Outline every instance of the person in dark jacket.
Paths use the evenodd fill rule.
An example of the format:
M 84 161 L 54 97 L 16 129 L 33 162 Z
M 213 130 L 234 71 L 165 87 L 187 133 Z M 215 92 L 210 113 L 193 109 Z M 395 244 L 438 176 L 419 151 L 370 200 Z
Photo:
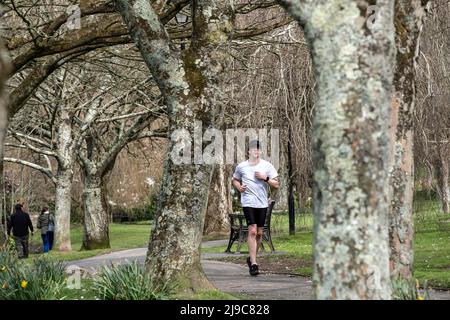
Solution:
M 53 245 L 54 223 L 54 217 L 53 215 L 49 213 L 48 207 L 44 207 L 46 208 L 43 208 L 37 222 L 37 228 L 41 230 L 41 236 L 43 241 L 44 253 L 45 253 L 52 249 Z
M 12 229 L 13 233 L 13 237 L 16 245 L 16 250 L 18 251 L 19 259 L 28 258 L 29 250 L 28 252 L 29 234 L 29 229 L 33 235 L 34 230 L 29 214 L 23 211 L 23 205 L 18 203 L 15 207 L 15 212 L 11 216 L 8 222 L 7 232 L 9 237 Z

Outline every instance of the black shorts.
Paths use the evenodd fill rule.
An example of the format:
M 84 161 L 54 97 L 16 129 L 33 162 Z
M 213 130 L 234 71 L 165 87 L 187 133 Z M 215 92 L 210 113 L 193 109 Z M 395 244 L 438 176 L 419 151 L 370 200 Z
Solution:
M 253 224 L 257 224 L 257 227 L 264 227 L 267 212 L 267 208 L 261 208 L 243 207 L 243 210 L 247 223 L 248 226 Z

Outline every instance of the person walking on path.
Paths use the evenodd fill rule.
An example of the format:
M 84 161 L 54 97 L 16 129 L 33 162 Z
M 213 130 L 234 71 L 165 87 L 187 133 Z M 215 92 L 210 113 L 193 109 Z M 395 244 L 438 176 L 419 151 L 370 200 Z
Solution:
M 250 275 L 255 276 L 259 274 L 259 268 L 256 259 L 257 252 L 262 240 L 264 227 L 268 206 L 268 186 L 279 189 L 278 172 L 270 162 L 261 159 L 261 146 L 259 140 L 252 140 L 249 144 L 249 159 L 241 163 L 237 166 L 233 175 L 233 185 L 241 194 L 241 203 L 248 227 L 248 236 L 247 240 L 249 252 L 249 256 L 247 260 Z
M 43 243 L 43 249 L 44 253 L 46 253 L 50 250 L 52 250 L 53 245 L 54 223 L 54 217 L 53 215 L 49 213 L 48 207 L 44 207 L 46 208 L 43 208 L 37 222 L 37 228 L 41 230 L 41 235 Z
M 29 214 L 25 212 L 22 204 L 16 204 L 15 211 L 11 216 L 8 222 L 7 231 L 9 237 L 12 230 L 16 248 L 18 252 L 19 259 L 28 258 L 29 250 L 28 251 L 29 239 L 29 229 L 33 235 L 34 231 L 32 223 Z

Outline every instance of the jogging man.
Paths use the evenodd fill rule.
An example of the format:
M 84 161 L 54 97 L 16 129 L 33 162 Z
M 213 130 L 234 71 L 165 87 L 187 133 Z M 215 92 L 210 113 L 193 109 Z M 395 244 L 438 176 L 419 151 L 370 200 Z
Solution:
M 268 205 L 268 186 L 279 189 L 278 173 L 272 164 L 260 158 L 261 154 L 260 143 L 257 139 L 249 142 L 249 159 L 239 164 L 238 165 L 233 175 L 233 185 L 241 194 L 241 203 L 248 227 L 248 237 L 247 241 L 249 250 L 249 256 L 247 260 L 250 275 L 255 276 L 259 274 L 259 270 L 256 258 L 257 252 L 261 243 Z

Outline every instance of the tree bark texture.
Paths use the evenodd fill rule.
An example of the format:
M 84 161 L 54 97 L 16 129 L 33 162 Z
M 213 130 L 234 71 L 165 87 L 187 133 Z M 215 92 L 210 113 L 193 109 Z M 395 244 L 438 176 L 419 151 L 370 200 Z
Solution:
M 424 12 L 423 1 L 417 0 L 395 0 L 395 39 L 397 52 L 394 79 L 394 93 L 392 101 L 392 119 L 393 147 L 391 177 L 390 185 L 392 192 L 391 206 L 389 217 L 390 263 L 391 276 L 408 279 L 412 278 L 413 260 L 413 190 L 414 186 L 413 133 L 415 102 L 415 81 L 416 77 L 415 66 L 418 53 L 419 40 Z
M 447 214 L 450 213 L 449 201 L 450 201 L 449 175 L 449 156 L 448 158 L 449 153 L 447 145 L 442 144 L 442 145 L 437 146 L 437 154 L 434 166 L 435 170 L 436 182 L 437 180 L 438 193 L 441 201 L 443 213 Z
M 60 251 L 72 251 L 70 235 L 70 222 L 71 212 L 73 171 L 75 159 L 74 140 L 72 134 L 71 117 L 66 106 L 62 105 L 59 112 L 61 118 L 61 122 L 58 128 L 57 135 L 57 151 L 58 171 L 56 175 L 55 221 L 55 247 Z
M 100 177 L 94 176 L 86 176 L 84 183 L 83 199 L 84 219 L 84 232 L 82 249 L 91 250 L 105 248 L 110 248 L 109 229 L 107 211 L 104 205 L 102 191 L 104 190 L 102 186 L 103 181 Z
M 221 90 L 219 83 L 219 77 L 222 72 L 226 56 L 222 48 L 227 42 L 232 26 L 226 2 L 209 0 L 192 2 L 192 15 L 193 31 L 189 49 L 184 50 L 180 59 L 171 45 L 168 35 L 148 1 L 142 0 L 127 1 L 123 0 L 115 0 L 132 36 L 166 101 L 169 117 L 169 129 L 171 134 L 176 130 L 185 130 L 191 134 L 194 132 L 194 121 L 201 121 L 204 130 L 215 126 L 215 120 L 220 112 Z M 202 271 L 200 260 L 200 249 L 208 198 L 208 193 L 213 170 L 212 165 L 200 164 L 175 164 L 170 157 L 166 159 L 155 223 L 150 239 L 147 260 L 147 268 L 158 282 L 176 282 L 180 291 L 194 291 L 213 288 Z M 172 139 L 169 144 L 169 156 L 173 152 L 176 142 Z
M 279 177 L 278 177 L 280 184 L 279 189 L 270 191 L 273 192 L 275 203 L 274 209 L 277 210 L 288 211 L 288 188 L 290 181 L 290 179 L 294 179 L 294 177 L 289 177 L 288 168 L 288 159 L 287 161 L 288 154 L 283 143 L 280 149 L 280 167 L 278 171 Z
M 9 57 L 1 39 L 0 40 L 0 209 L 1 213 L 0 222 L 0 244 L 2 244 L 4 239 L 5 232 L 5 228 L 2 222 L 3 222 L 4 202 L 3 204 L 4 194 L 3 196 L 4 188 L 3 172 L 4 170 L 3 162 L 4 154 L 4 145 L 8 124 L 8 103 L 7 94 L 4 88 L 4 85 L 7 79 L 11 69 Z
M 230 229 L 230 222 L 228 214 L 232 213 L 231 185 L 230 180 L 231 180 L 230 169 L 227 165 L 217 165 L 214 170 L 209 192 L 208 202 L 204 228 L 204 234 L 221 233 L 228 233 Z
M 311 49 L 317 83 L 315 112 L 313 121 L 314 207 L 314 264 L 313 283 L 316 299 L 390 299 L 388 218 L 389 210 L 388 176 L 390 146 L 388 134 L 392 88 L 395 53 L 394 48 L 394 5 L 390 0 L 377 1 L 378 10 L 375 27 L 369 27 L 366 16 L 369 3 L 365 1 L 338 0 L 313 0 L 295 1 L 279 1 L 303 27 Z

